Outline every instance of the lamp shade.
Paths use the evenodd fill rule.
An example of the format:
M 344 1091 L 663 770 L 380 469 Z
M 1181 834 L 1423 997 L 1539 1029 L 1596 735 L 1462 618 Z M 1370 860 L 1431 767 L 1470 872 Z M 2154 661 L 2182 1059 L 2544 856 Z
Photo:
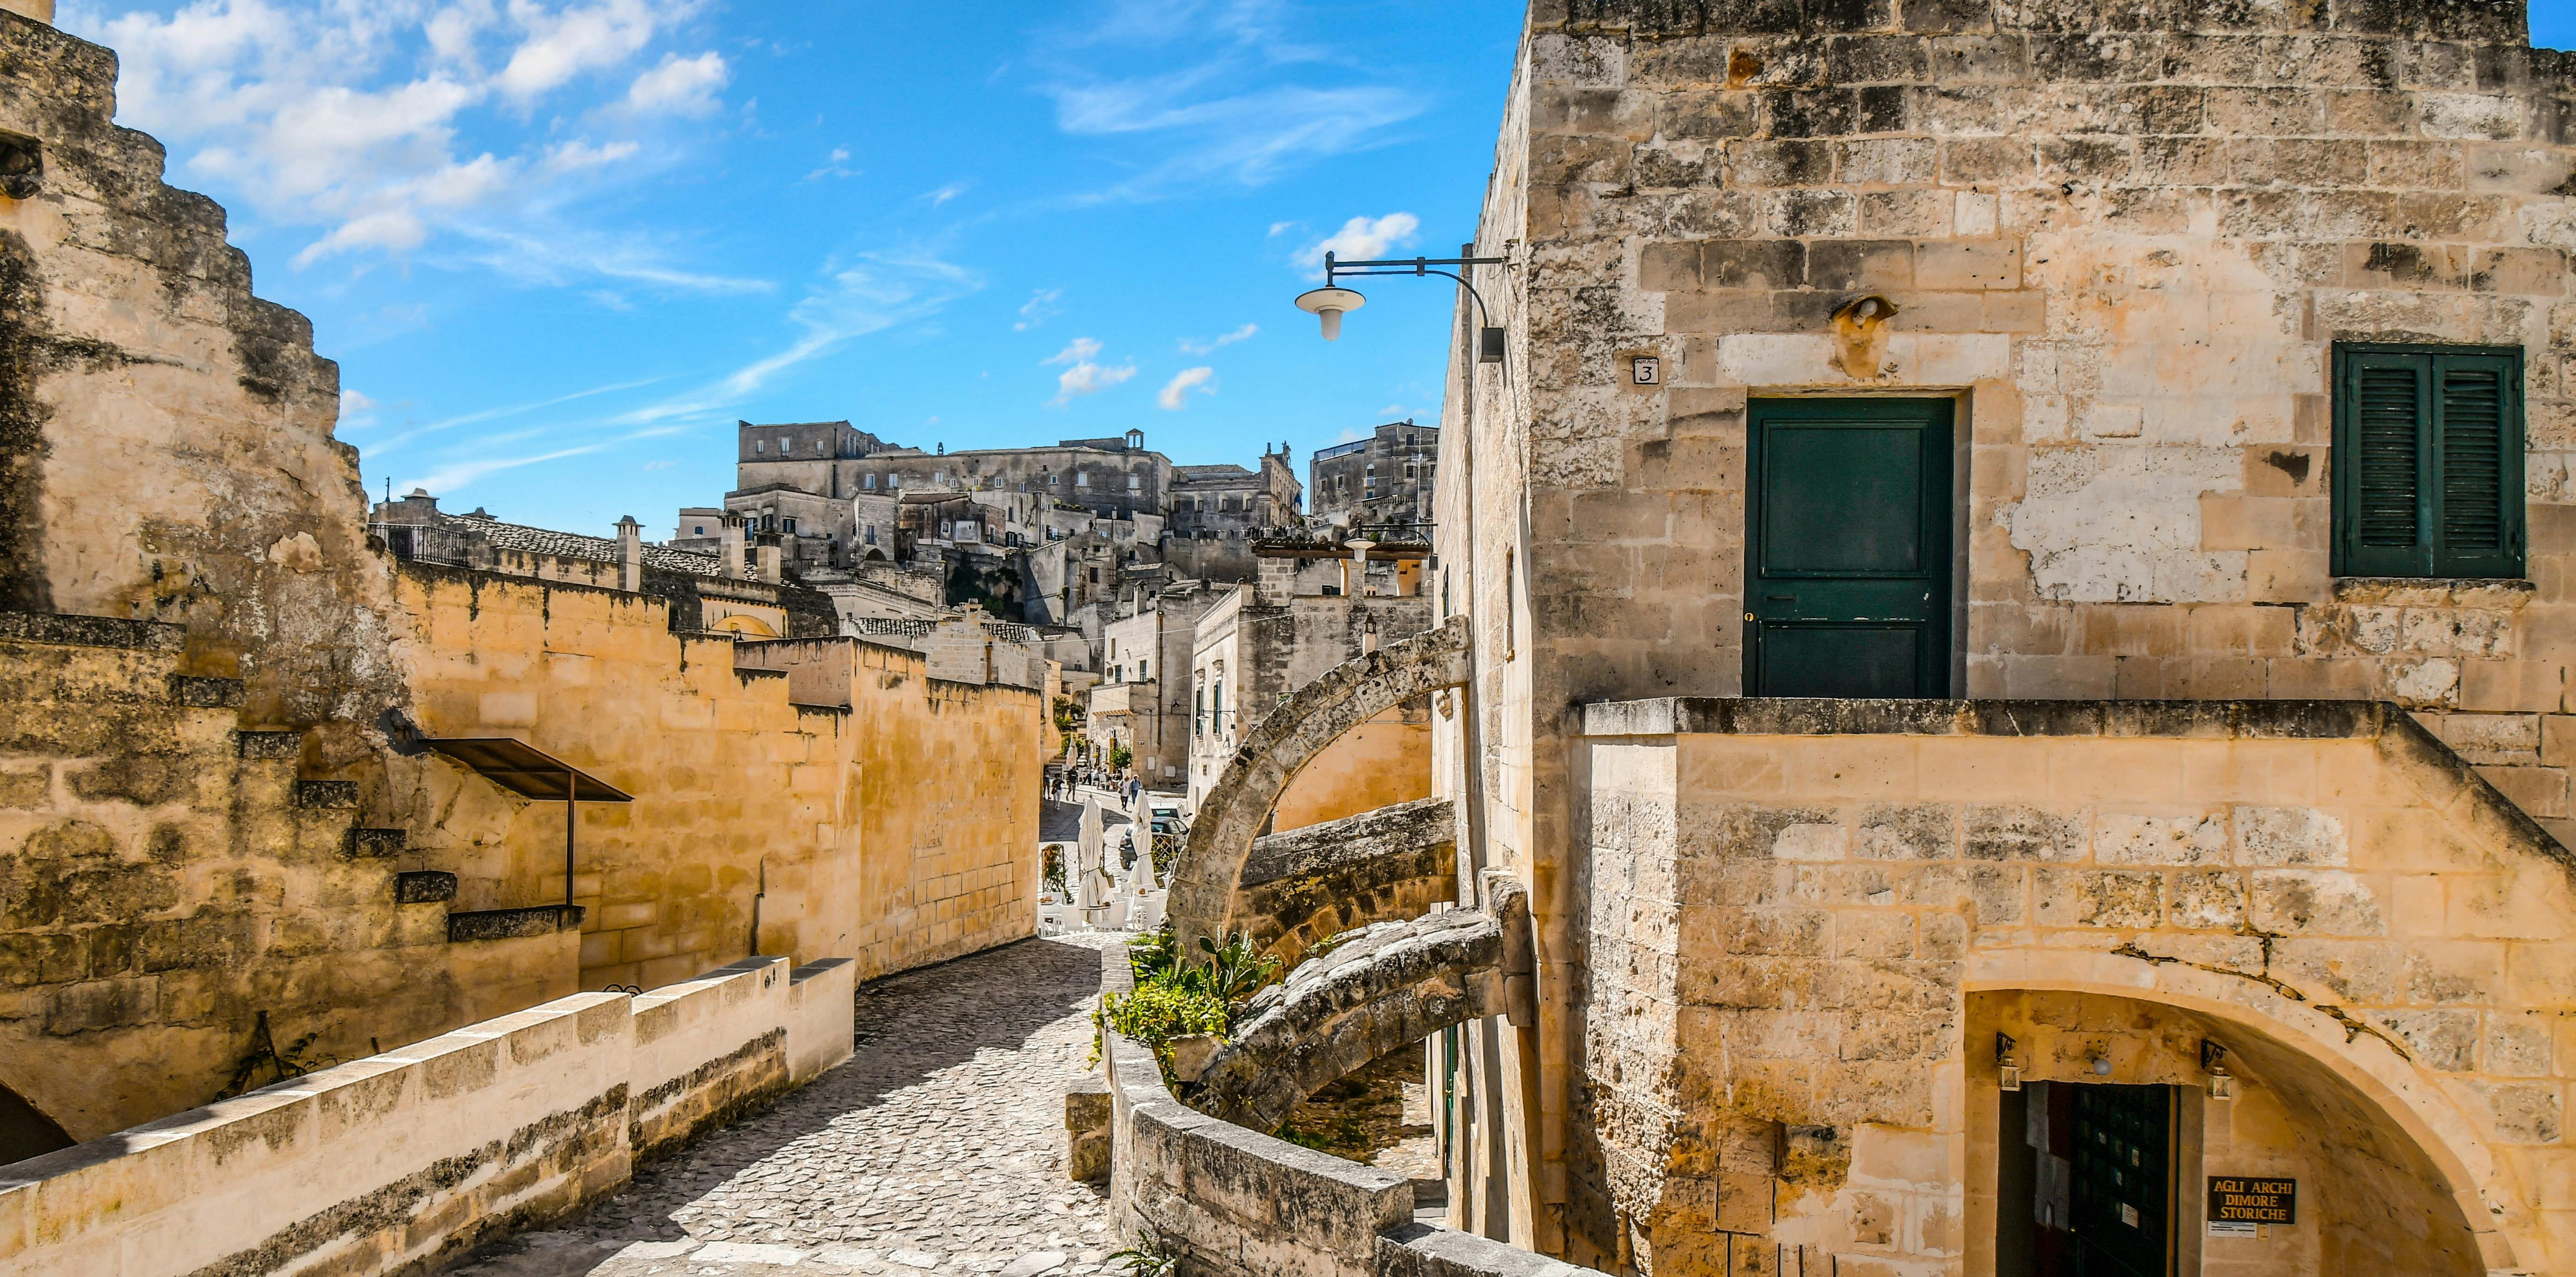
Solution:
M 1342 314 L 1360 308 L 1365 302 L 1364 295 L 1352 290 L 1329 286 L 1304 292 L 1295 299 L 1295 305 L 1300 309 L 1319 316 L 1324 340 L 1338 339 Z

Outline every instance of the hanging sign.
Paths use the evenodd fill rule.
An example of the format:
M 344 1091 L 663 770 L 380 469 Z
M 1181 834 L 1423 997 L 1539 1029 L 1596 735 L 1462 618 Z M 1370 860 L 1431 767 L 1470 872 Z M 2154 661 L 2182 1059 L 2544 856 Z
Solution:
M 2213 1235 L 2254 1235 L 2255 1225 L 2295 1225 L 2297 1184 L 2296 1179 L 2225 1176 L 2209 1176 L 2207 1222 Z

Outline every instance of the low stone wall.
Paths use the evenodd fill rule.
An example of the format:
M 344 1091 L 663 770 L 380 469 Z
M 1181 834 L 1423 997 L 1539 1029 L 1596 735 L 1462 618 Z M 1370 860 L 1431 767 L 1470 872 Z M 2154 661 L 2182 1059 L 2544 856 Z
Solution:
M 1104 1031 L 1101 1052 L 1110 1104 L 1110 1193 L 1113 1224 L 1123 1243 L 1148 1226 L 1188 1254 L 1187 1272 L 1221 1277 L 1567 1277 L 1585 1271 L 1499 1242 L 1414 1222 L 1412 1183 L 1406 1176 L 1312 1151 L 1187 1108 L 1164 1086 L 1150 1047 Z M 1122 948 L 1104 951 L 1103 990 L 1132 991 L 1132 973 Z
M 720 1123 L 850 1055 L 855 965 L 838 959 L 795 969 L 777 957 L 748 959 L 643 996 L 583 993 L 0 1169 L 0 1268 L 18 1277 L 325 1271 L 350 1277 L 426 1269 L 482 1241 L 565 1214 L 625 1183 L 636 1159 Z

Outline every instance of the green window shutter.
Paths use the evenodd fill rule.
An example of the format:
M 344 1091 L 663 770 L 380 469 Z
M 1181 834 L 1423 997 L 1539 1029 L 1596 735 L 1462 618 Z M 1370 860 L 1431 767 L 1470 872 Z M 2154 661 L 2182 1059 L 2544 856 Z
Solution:
M 2419 576 L 2431 573 L 2428 539 L 2430 426 L 2429 359 L 2420 355 L 2338 351 L 2342 365 L 2336 400 L 2335 572 L 2344 576 Z
M 2438 475 L 2435 498 L 2439 521 L 2434 539 L 2432 571 L 2438 576 L 2517 577 L 2523 574 L 2523 448 L 2518 359 L 2493 353 L 2434 356 L 2433 364 L 2438 383 L 2435 465 Z
M 2520 577 L 2524 571 L 2524 430 L 2520 350 L 2507 349 L 2357 346 L 2336 348 L 2334 423 L 2334 570 L 2339 576 Z

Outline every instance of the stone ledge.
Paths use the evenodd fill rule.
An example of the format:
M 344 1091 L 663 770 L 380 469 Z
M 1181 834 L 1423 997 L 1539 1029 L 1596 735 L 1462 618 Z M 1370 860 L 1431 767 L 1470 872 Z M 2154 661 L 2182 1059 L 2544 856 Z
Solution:
M 2526 579 L 2474 578 L 2337 577 L 2333 582 L 2333 598 L 2337 604 L 2517 610 L 2536 596 L 2536 584 Z
M 545 905 L 519 908 L 458 912 L 448 914 L 448 941 L 454 943 L 544 936 L 580 928 L 585 912 L 583 906 Z
M 1356 815 L 1261 837 L 1254 842 L 1239 884 L 1246 889 L 1290 878 L 1347 869 L 1379 858 L 1422 851 L 1451 838 L 1455 811 L 1448 799 L 1434 797 L 1383 807 Z
M 178 653 L 184 646 L 186 628 L 178 624 L 97 616 L 0 611 L 0 640 Z
M 171 699 L 182 705 L 197 708 L 238 709 L 246 702 L 246 685 L 238 679 L 179 675 L 169 675 L 168 684 Z
M 303 732 L 295 731 L 241 731 L 236 733 L 237 756 L 244 759 L 294 759 L 300 756 Z
M 2343 700 L 1984 700 L 1670 697 L 1584 704 L 1579 734 L 1586 736 L 1751 735 L 1877 735 L 2239 739 L 2371 739 L 2385 734 L 2399 721 L 2412 722 L 2400 708 L 2381 702 Z
M 395 897 L 398 904 L 444 903 L 454 901 L 457 889 L 457 875 L 451 872 L 428 870 L 402 872 L 395 876 Z

